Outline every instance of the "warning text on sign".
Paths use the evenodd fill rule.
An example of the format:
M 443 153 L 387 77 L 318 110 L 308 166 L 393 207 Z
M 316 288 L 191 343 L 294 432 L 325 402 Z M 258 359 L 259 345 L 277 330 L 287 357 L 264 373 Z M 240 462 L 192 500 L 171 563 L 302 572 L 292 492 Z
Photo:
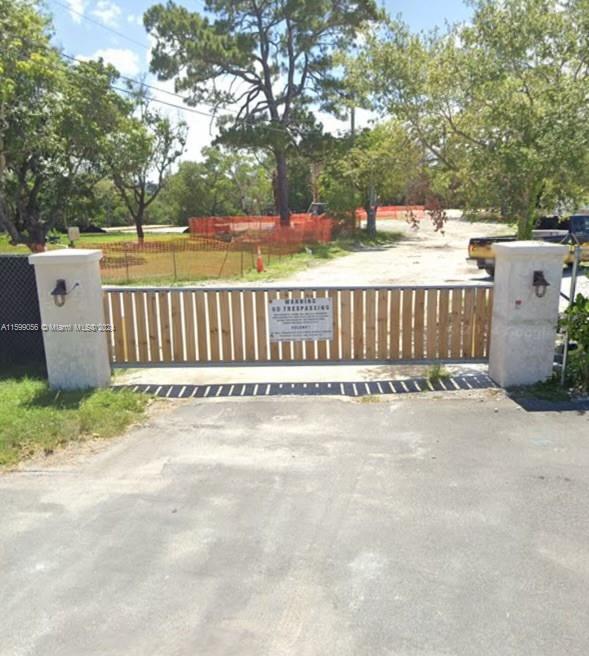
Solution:
M 300 299 L 290 299 L 270 300 L 269 305 L 269 328 L 270 342 L 320 340 L 333 340 L 333 311 L 331 298 L 302 298 Z

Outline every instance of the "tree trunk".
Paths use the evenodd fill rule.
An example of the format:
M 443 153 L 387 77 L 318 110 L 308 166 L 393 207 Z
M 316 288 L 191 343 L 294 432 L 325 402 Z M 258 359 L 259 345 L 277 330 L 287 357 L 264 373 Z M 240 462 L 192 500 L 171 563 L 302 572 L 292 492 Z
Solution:
M 288 197 L 288 176 L 286 156 L 284 151 L 275 151 L 276 167 L 276 196 L 277 208 L 280 219 L 280 226 L 290 226 L 290 215 Z
M 38 252 L 42 252 L 46 250 L 46 230 L 42 223 L 36 220 L 32 220 L 28 228 L 29 238 L 29 243 L 27 244 L 30 250 L 35 253 Z
M 135 219 L 136 231 L 139 244 L 144 244 L 144 229 L 143 231 L 144 213 L 145 211 L 143 207 L 139 207 Z
M 530 240 L 536 223 L 537 215 L 536 211 L 532 208 L 529 208 L 526 213 L 519 216 L 517 220 L 517 238 L 520 240 Z
M 376 234 L 377 201 L 375 189 L 373 185 L 370 185 L 368 196 L 368 201 L 366 207 L 367 218 L 367 222 L 366 229 L 368 234 L 373 238 Z

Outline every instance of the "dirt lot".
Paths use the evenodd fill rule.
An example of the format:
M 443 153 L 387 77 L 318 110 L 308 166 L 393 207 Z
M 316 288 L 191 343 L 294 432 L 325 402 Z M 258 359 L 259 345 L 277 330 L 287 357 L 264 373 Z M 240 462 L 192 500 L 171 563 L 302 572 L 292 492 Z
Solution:
M 402 232 L 405 237 L 392 248 L 365 250 L 331 262 L 299 272 L 284 282 L 304 285 L 397 284 L 432 284 L 459 283 L 465 281 L 490 281 L 486 272 L 477 268 L 475 263 L 466 261 L 468 242 L 471 237 L 508 234 L 512 231 L 511 227 L 493 223 L 471 222 L 461 219 L 456 211 L 446 224 L 444 234 L 436 233 L 430 221 L 423 221 L 418 231 L 412 231 L 409 225 L 402 221 L 381 221 L 378 230 L 390 230 Z M 589 296 L 589 279 L 585 274 L 588 268 L 583 268 L 578 278 L 577 291 Z M 565 269 L 562 282 L 562 291 L 568 295 L 570 290 L 570 273 Z M 563 311 L 567 304 L 564 298 L 560 300 Z
M 362 284 L 447 283 L 488 278 L 485 272 L 479 270 L 471 263 L 466 262 L 468 240 L 472 237 L 510 233 L 509 227 L 490 223 L 474 223 L 454 218 L 448 221 L 444 234 L 435 232 L 430 221 L 422 221 L 419 231 L 413 231 L 408 224 L 402 221 L 379 221 L 378 229 L 402 232 L 405 238 L 393 248 L 368 250 L 298 273 L 287 281 L 305 284 Z

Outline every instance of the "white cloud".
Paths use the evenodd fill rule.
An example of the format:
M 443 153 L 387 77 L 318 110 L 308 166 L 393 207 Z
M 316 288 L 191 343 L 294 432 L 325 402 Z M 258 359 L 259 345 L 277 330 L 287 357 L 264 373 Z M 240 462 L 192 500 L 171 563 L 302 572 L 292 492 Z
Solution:
M 70 11 L 70 16 L 72 20 L 76 23 L 80 23 L 85 10 L 85 0 L 68 0 L 68 4 Z
M 79 56 L 78 59 L 83 60 L 95 60 L 101 58 L 107 63 L 111 64 L 116 67 L 121 74 L 127 76 L 137 76 L 141 71 L 139 63 L 139 56 L 133 51 L 129 49 L 106 48 L 104 49 L 99 49 L 90 56 Z
M 108 26 L 114 27 L 118 24 L 118 20 L 122 12 L 121 8 L 112 0 L 98 0 L 96 7 L 91 11 L 92 15 Z
M 127 15 L 127 19 L 128 23 L 133 24 L 135 24 L 141 27 L 143 27 L 143 15 L 141 14 L 135 14 L 131 13 Z

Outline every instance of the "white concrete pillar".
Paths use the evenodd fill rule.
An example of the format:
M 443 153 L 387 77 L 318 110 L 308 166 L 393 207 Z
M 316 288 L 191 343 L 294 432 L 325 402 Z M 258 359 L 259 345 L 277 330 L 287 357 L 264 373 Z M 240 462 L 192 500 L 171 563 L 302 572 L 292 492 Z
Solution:
M 568 246 L 522 241 L 495 245 L 495 283 L 489 365 L 489 374 L 496 383 L 503 387 L 533 384 L 547 379 L 552 376 L 563 263 Z M 534 272 L 541 272 L 549 284 L 541 298 L 542 290 L 534 287 Z
M 107 342 L 99 265 L 101 250 L 64 249 L 29 255 L 29 262 L 34 265 L 38 292 L 49 383 L 54 389 L 82 389 L 109 386 L 111 373 Z M 64 280 L 67 295 L 57 299 L 52 293 L 60 280 Z

